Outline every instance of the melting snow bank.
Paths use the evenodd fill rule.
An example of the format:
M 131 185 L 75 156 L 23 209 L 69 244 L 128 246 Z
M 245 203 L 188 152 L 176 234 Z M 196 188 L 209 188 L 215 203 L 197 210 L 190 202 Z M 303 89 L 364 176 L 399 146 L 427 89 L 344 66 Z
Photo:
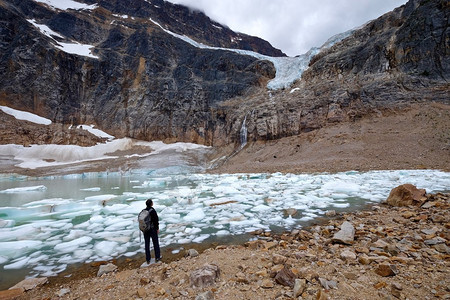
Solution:
M 311 49 L 306 53 L 295 57 L 272 57 L 260 54 L 256 52 L 246 50 L 217 47 L 211 47 L 195 41 L 184 35 L 177 34 L 166 29 L 158 23 L 150 18 L 151 21 L 167 33 L 188 43 L 198 48 L 206 49 L 232 51 L 239 54 L 251 56 L 261 60 L 266 60 L 270 61 L 274 64 L 276 71 L 276 77 L 267 83 L 267 88 L 274 90 L 286 88 L 292 85 L 296 80 L 300 79 L 302 74 L 308 67 L 309 63 L 313 56 L 326 49 L 345 38 L 351 35 L 356 29 L 353 29 L 343 33 L 335 35 L 328 40 L 319 48 L 315 47 Z
M 0 110 L 4 111 L 3 112 L 12 116 L 19 120 L 23 120 L 31 122 L 36 124 L 49 125 L 53 122 L 52 121 L 48 119 L 39 116 L 35 114 L 23 111 L 10 108 L 6 106 L 0 106 Z
M 27 21 L 37 28 L 40 32 L 48 37 L 52 40 L 55 47 L 67 53 L 72 54 L 94 58 L 98 59 L 99 57 L 92 54 L 91 50 L 95 46 L 87 44 L 82 44 L 75 41 L 71 43 L 59 42 L 54 38 L 56 37 L 64 39 L 64 37 L 58 33 L 52 30 L 47 26 L 42 24 L 38 24 L 34 19 L 27 19 Z M 80 3 L 68 0 L 64 0 L 61 4 L 65 5 L 60 7 L 65 7 L 71 3 L 77 3 L 83 5 Z M 39 2 L 50 4 L 50 0 L 40 1 Z M 66 2 L 70 2 L 66 6 Z
M 67 264 L 107 260 L 121 256 L 130 257 L 143 252 L 143 246 L 139 239 L 137 214 L 144 207 L 146 198 L 152 198 L 160 218 L 160 241 L 162 247 L 187 243 L 196 243 L 222 236 L 243 234 L 259 229 L 269 230 L 299 227 L 307 221 L 323 215 L 328 210 L 354 209 L 369 203 L 376 203 L 386 199 L 391 189 L 403 183 L 411 183 L 430 192 L 449 191 L 450 173 L 433 170 L 402 170 L 392 171 L 346 172 L 334 174 L 224 174 L 220 175 L 198 174 L 171 174 L 159 175 L 152 170 L 137 170 L 126 174 L 116 173 L 92 173 L 43 178 L 11 177 L 4 175 L 0 180 L 0 192 L 2 199 L 0 210 L 0 270 L 21 269 L 26 268 L 31 270 L 29 276 L 48 276 L 57 274 L 66 268 Z M 286 217 L 285 210 L 289 208 L 297 209 L 298 215 Z
M 166 151 L 174 151 L 181 152 L 189 150 L 203 149 L 209 147 L 187 143 L 181 143 L 167 144 L 158 141 L 150 142 L 138 141 L 126 138 L 108 141 L 107 143 L 102 143 L 89 147 L 83 147 L 75 145 L 57 145 L 53 144 L 45 145 L 33 145 L 29 147 L 14 144 L 0 145 L 0 156 L 12 157 L 16 160 L 23 161 L 15 166 L 23 168 L 34 169 L 43 167 L 58 166 L 97 160 L 112 159 L 119 157 L 110 154 L 119 151 L 124 151 L 131 150 L 132 152 L 133 147 L 140 146 L 148 147 L 150 151 L 144 156 L 154 155 Z M 101 131 L 95 131 L 95 134 L 100 135 Z

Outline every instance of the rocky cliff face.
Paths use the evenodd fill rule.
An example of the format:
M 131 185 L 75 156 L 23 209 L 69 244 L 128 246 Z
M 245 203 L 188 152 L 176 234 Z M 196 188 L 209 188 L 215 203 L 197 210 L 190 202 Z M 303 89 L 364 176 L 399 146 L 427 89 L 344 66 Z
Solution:
M 195 19 L 209 29 L 202 32 L 201 40 L 217 46 L 240 46 L 265 53 L 283 55 L 261 39 L 241 35 L 237 44 L 228 36 L 236 34 L 225 28 L 218 29 L 214 23 L 201 13 L 191 12 L 186 8 L 161 1 L 148 2 L 144 1 L 100 1 L 95 8 L 80 10 L 60 10 L 32 1 L 0 1 L 0 16 L 2 24 L 0 35 L 1 47 L 0 73 L 4 74 L 0 83 L 0 102 L 15 108 L 31 111 L 59 123 L 71 124 L 92 123 L 117 136 L 127 136 L 142 139 L 161 139 L 213 144 L 215 138 L 224 139 L 228 133 L 224 129 L 223 112 L 218 106 L 219 102 L 247 93 L 253 88 L 261 86 L 274 75 L 273 66 L 266 62 L 228 51 L 204 49 L 193 46 L 161 29 L 155 22 L 179 32 L 183 25 Z M 97 58 L 68 53 L 56 47 L 56 43 L 96 45 L 93 53 Z M 38 27 L 44 26 L 46 31 L 53 30 L 52 34 L 45 35 Z M 187 30 L 189 34 L 197 26 L 194 22 Z M 225 34 L 216 34 L 217 29 Z M 201 33 L 193 33 L 195 37 Z
M 450 65 L 449 60 L 449 3 L 441 0 L 411 0 L 405 5 L 369 23 L 349 37 L 315 56 L 300 81 L 293 86 L 293 90 L 267 91 L 265 83 L 275 75 L 273 63 L 228 51 L 196 47 L 179 38 L 185 35 L 199 42 L 213 46 L 247 49 L 274 56 L 282 56 L 281 52 L 260 39 L 238 34 L 212 21 L 201 13 L 162 1 L 121 1 L 117 0 L 85 1 L 86 5 L 97 4 L 83 9 L 56 9 L 31 0 L 0 0 L 0 71 L 3 75 L 0 84 L 0 104 L 33 112 L 59 123 L 68 124 L 91 123 L 118 137 L 126 136 L 147 140 L 185 141 L 214 145 L 238 143 L 243 126 L 249 140 L 267 140 L 308 132 L 331 123 L 353 120 L 367 114 L 400 107 L 418 101 L 448 101 Z M 66 50 L 75 43 L 95 46 L 90 54 L 78 55 Z
M 403 107 L 415 102 L 428 103 L 433 101 L 450 103 L 449 93 L 450 87 L 448 81 L 450 77 L 450 31 L 448 23 L 450 11 L 448 1 L 435 0 L 431 1 L 411 0 L 405 5 L 371 22 L 331 48 L 320 53 L 311 60 L 309 69 L 304 72 L 300 81 L 294 85 L 292 90 L 267 93 L 261 93 L 246 103 L 248 138 L 252 140 L 275 139 L 311 131 L 333 123 L 358 119 L 365 115 Z M 245 113 L 233 110 L 234 105 L 230 104 L 228 117 L 241 120 L 234 123 L 234 131 L 237 135 Z

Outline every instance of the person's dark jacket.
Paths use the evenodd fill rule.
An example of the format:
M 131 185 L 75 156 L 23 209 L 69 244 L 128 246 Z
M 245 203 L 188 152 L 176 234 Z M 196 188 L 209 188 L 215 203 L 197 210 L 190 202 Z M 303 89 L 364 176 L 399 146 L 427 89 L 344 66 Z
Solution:
M 159 230 L 159 219 L 156 210 L 152 207 L 148 208 L 145 209 L 148 210 L 150 214 L 151 220 L 152 223 L 154 228 L 157 230 Z

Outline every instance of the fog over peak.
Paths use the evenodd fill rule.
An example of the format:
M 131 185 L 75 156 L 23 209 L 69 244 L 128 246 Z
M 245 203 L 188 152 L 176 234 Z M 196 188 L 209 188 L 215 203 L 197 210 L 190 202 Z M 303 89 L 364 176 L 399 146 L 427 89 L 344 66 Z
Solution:
M 308 51 L 311 47 L 320 46 L 329 38 L 334 35 L 359 26 L 386 13 L 406 3 L 406 0 L 325 0 L 321 1 L 309 0 L 244 0 L 169 0 L 169 2 L 180 4 L 202 11 L 212 19 L 236 31 L 260 37 L 268 41 L 275 47 L 280 49 L 290 56 L 302 54 Z

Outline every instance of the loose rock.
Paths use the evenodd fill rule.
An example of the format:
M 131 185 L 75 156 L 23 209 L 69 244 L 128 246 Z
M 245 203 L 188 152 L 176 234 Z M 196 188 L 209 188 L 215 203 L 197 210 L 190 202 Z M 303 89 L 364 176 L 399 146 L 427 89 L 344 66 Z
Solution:
M 341 230 L 334 234 L 334 235 L 332 239 L 333 242 L 351 245 L 354 241 L 355 231 L 354 227 L 350 222 L 346 221 L 341 225 Z
M 386 201 L 389 205 L 394 206 L 407 206 L 411 205 L 418 206 L 422 205 L 426 200 L 426 193 L 425 189 L 419 189 L 415 186 L 411 184 L 403 184 L 391 190 L 391 191 Z
M 190 283 L 191 287 L 200 287 L 200 288 L 211 285 L 215 284 L 216 280 L 218 280 L 220 276 L 220 270 L 218 266 L 213 264 L 208 264 L 190 273 Z
M 101 265 L 99 268 L 97 275 L 97 277 L 101 277 L 104 273 L 105 274 L 112 272 L 116 271 L 118 267 L 111 263 L 110 263 L 106 265 Z

